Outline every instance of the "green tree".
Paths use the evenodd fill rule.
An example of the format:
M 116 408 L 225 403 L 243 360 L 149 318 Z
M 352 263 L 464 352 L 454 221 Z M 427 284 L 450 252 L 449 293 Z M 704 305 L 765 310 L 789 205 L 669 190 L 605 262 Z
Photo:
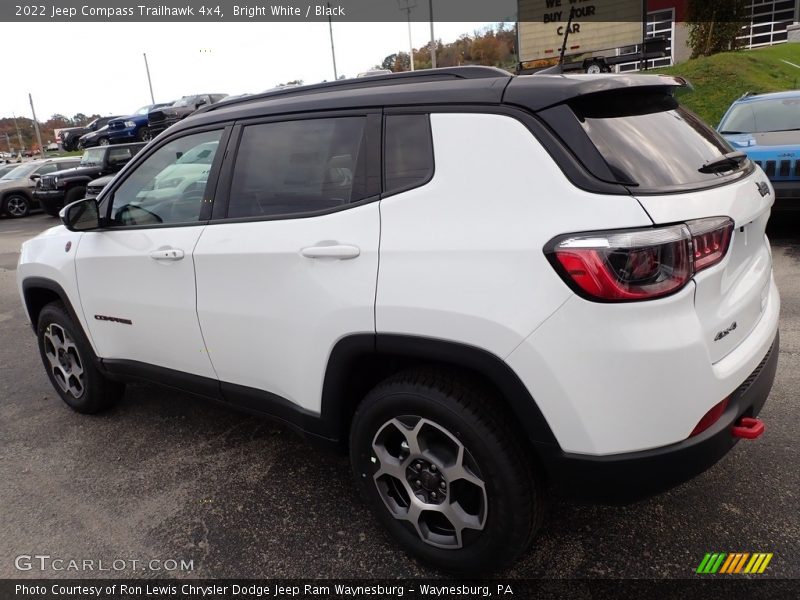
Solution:
M 738 45 L 736 37 L 741 33 L 742 27 L 747 25 L 747 0 L 689 0 L 687 18 L 689 25 L 689 36 L 688 43 L 692 50 L 692 59 L 701 56 L 709 56 L 717 53 L 736 49 Z

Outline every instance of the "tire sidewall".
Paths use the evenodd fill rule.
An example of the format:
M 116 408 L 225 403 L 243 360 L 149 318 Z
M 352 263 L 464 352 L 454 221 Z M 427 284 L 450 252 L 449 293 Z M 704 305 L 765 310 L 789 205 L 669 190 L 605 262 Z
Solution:
M 80 327 L 67 314 L 61 305 L 49 304 L 40 312 L 37 328 L 37 339 L 41 359 L 48 376 L 53 387 L 64 402 L 78 412 L 94 412 L 100 400 L 97 396 L 97 390 L 101 386 L 100 375 L 94 367 L 94 355 Z M 64 329 L 74 342 L 84 370 L 84 394 L 77 399 L 70 394 L 61 390 L 52 373 L 44 349 L 44 334 L 49 324 L 56 324 Z
M 364 402 L 365 411 L 360 409 L 352 428 L 350 450 L 354 474 L 361 492 L 383 525 L 413 554 L 444 569 L 454 571 L 475 570 L 488 570 L 494 562 L 502 563 L 509 550 L 507 540 L 521 533 L 517 518 L 528 504 L 524 499 L 513 498 L 501 491 L 511 487 L 509 479 L 515 477 L 513 468 L 499 459 L 503 451 L 480 431 L 480 424 L 463 417 L 448 406 L 446 396 L 432 390 L 425 392 L 402 391 L 398 389 L 367 397 Z M 458 550 L 451 550 L 434 547 L 424 542 L 405 523 L 394 518 L 385 506 L 372 477 L 374 467 L 370 460 L 372 440 L 379 429 L 389 420 L 402 415 L 414 415 L 429 419 L 444 427 L 468 449 L 479 466 L 487 495 L 488 510 L 484 530 L 474 542 Z

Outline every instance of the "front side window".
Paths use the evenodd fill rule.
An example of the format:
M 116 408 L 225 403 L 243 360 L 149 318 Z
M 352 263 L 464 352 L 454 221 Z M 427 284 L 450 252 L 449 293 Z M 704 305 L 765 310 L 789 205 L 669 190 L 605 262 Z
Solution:
M 223 130 L 217 130 L 185 136 L 169 142 L 157 150 L 133 170 L 113 195 L 110 216 L 111 225 L 118 226 L 152 225 L 167 223 L 183 223 L 199 221 L 203 203 L 206 199 L 206 189 L 211 165 L 218 149 Z M 183 157 L 204 154 L 206 160 L 183 162 Z
M 273 216 L 315 212 L 341 207 L 368 197 L 366 178 L 366 117 L 354 117 L 326 118 L 270 123 L 247 126 L 243 130 L 235 164 L 228 211 L 228 218 Z
M 40 176 L 57 171 L 59 167 L 57 163 L 49 163 L 44 165 L 35 171 L 35 174 Z

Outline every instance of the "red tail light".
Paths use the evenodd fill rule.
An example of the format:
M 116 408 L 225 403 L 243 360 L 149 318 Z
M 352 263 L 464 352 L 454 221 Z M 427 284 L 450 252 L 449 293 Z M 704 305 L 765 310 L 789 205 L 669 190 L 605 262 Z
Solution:
M 713 217 L 665 227 L 636 230 L 602 232 L 564 237 L 557 240 L 548 253 L 549 258 L 566 283 L 582 296 L 598 301 L 615 302 L 653 299 L 671 294 L 681 289 L 697 271 L 718 263 L 727 252 L 734 223 L 728 217 Z
M 733 228 L 733 221 L 726 217 L 717 217 L 686 222 L 692 236 L 695 272 L 719 263 L 727 252 Z

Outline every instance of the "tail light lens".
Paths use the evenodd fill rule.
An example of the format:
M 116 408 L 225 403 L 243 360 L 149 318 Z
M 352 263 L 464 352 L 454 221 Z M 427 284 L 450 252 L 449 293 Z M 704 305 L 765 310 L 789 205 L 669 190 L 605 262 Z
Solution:
M 674 293 L 683 287 L 697 271 L 718 263 L 727 252 L 734 223 L 728 217 L 714 217 L 671 226 L 639 230 L 615 231 L 576 235 L 559 238 L 546 255 L 562 277 L 577 293 L 592 300 L 610 302 L 634 301 L 658 298 Z
M 734 224 L 730 218 L 724 217 L 716 217 L 686 222 L 691 233 L 693 250 L 695 272 L 702 270 L 720 262 L 727 252 Z

